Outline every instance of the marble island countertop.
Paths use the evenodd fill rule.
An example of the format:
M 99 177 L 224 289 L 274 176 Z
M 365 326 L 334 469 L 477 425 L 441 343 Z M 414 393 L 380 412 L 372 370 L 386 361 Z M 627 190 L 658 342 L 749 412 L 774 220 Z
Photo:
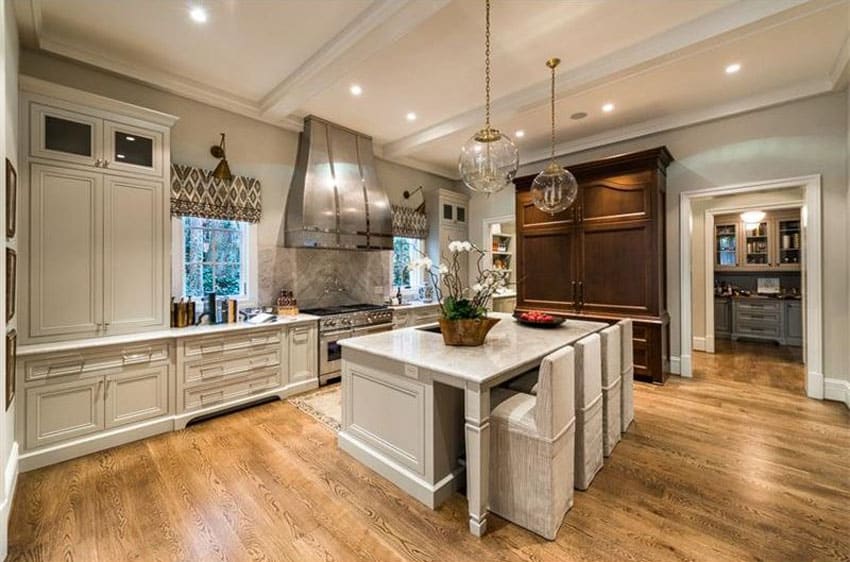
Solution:
M 587 335 L 607 327 L 606 323 L 568 320 L 558 328 L 544 329 L 524 326 L 515 321 L 508 313 L 490 313 L 490 317 L 499 318 L 500 322 L 490 331 L 483 346 L 475 347 L 464 347 L 448 346 L 444 344 L 441 334 L 427 330 L 436 324 L 384 332 L 341 340 L 344 354 L 346 349 L 356 350 L 404 362 L 408 364 L 479 383 L 525 366 L 532 367 L 546 355 Z
M 266 329 L 276 327 L 318 321 L 320 317 L 304 314 L 299 314 L 292 316 L 279 316 L 276 321 L 260 324 L 253 324 L 245 322 L 218 324 L 206 324 L 181 328 L 175 328 L 110 336 L 24 345 L 17 347 L 17 357 L 113 345 L 132 344 L 149 341 L 207 335 L 245 330 Z

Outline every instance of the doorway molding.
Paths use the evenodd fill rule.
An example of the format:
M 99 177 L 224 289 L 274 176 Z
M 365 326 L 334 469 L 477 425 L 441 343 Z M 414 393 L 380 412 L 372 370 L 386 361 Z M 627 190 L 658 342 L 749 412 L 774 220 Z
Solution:
M 823 351 L 822 278 L 822 186 L 820 174 L 729 185 L 684 192 L 680 194 L 680 372 L 683 377 L 693 377 L 692 364 L 692 254 L 691 250 L 693 231 L 692 201 L 713 197 L 791 188 L 802 188 L 801 223 L 803 248 L 802 275 L 803 297 L 805 313 L 805 355 L 806 393 L 809 398 L 824 399 Z
M 751 210 L 762 210 L 766 211 L 787 210 L 791 209 L 800 210 L 804 204 L 801 200 L 770 204 L 757 204 L 710 208 L 705 211 L 704 238 L 704 280 L 703 295 L 705 299 L 704 326 L 704 338 L 703 349 L 698 349 L 696 343 L 697 339 L 694 335 L 692 349 L 710 353 L 714 353 L 715 348 L 714 327 L 714 288 L 713 284 L 714 278 L 714 235 L 715 217 L 719 215 L 736 214 Z M 766 277 L 772 272 L 766 272 Z

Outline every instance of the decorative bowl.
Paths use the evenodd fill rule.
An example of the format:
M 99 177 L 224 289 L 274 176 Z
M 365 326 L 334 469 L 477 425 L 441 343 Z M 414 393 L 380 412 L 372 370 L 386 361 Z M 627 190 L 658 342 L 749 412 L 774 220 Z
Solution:
M 547 313 L 544 318 L 536 319 L 525 316 L 529 313 L 515 311 L 513 315 L 514 319 L 521 324 L 528 326 L 542 328 L 554 328 L 559 326 L 565 322 L 566 318 L 549 314 Z
M 455 346 L 479 346 L 483 344 L 487 334 L 500 320 L 496 318 L 486 318 L 450 320 L 443 318 L 439 318 L 440 330 L 445 344 Z

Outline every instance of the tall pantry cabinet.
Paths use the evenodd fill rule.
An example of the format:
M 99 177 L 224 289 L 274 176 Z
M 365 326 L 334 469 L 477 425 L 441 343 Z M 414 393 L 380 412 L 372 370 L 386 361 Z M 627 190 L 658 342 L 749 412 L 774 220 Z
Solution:
M 21 128 L 23 136 L 22 184 L 30 188 L 21 190 L 22 229 L 20 277 L 19 283 L 21 300 L 20 336 L 22 344 L 113 335 L 165 328 L 169 326 L 168 303 L 170 239 L 169 214 L 170 127 L 177 121 L 175 117 L 23 76 L 21 80 Z

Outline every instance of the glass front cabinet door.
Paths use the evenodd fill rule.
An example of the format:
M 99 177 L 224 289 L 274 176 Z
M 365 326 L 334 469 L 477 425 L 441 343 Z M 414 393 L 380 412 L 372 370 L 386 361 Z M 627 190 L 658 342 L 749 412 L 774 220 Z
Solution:
M 158 176 L 162 175 L 162 133 L 110 121 L 105 121 L 104 128 L 105 159 L 104 167 L 112 169 Z
M 801 253 L 802 249 L 801 238 L 801 221 L 797 212 L 797 216 L 785 218 L 779 218 L 777 221 L 777 235 L 775 240 L 777 261 L 776 265 L 782 269 L 800 270 L 802 258 Z
M 719 270 L 733 268 L 738 265 L 738 226 L 735 222 L 730 224 L 719 224 L 715 225 L 715 268 Z
M 764 268 L 770 267 L 769 225 L 767 221 L 763 221 L 757 224 L 744 224 L 744 263 L 747 267 Z
M 30 113 L 31 123 L 30 151 L 33 156 L 91 166 L 96 166 L 101 158 L 102 148 L 102 120 L 91 116 L 38 104 L 32 104 Z

